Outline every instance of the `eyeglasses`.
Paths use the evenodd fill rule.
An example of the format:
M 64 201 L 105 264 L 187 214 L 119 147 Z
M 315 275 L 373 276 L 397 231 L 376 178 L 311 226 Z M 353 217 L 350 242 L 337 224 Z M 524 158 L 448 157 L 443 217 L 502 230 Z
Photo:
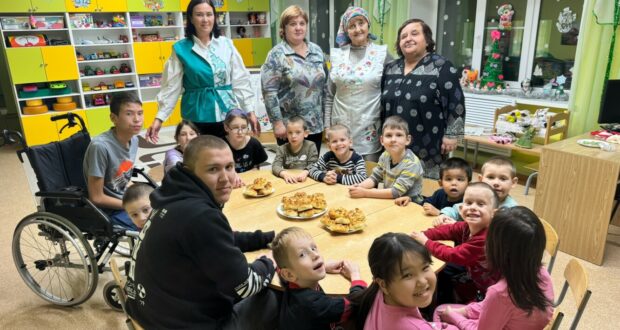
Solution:
M 229 127 L 230 131 L 234 133 L 240 134 L 243 133 L 247 133 L 249 131 L 250 127 Z

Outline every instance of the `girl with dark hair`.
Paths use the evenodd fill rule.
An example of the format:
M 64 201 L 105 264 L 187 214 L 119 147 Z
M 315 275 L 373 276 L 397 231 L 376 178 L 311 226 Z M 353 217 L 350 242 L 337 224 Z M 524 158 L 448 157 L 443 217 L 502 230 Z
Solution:
M 232 109 L 226 116 L 224 123 L 226 134 L 225 139 L 232 151 L 235 164 L 235 172 L 240 173 L 259 168 L 260 164 L 266 161 L 268 157 L 260 141 L 248 134 L 251 128 L 249 118 L 247 113 L 240 109 Z M 244 184 L 237 175 L 237 180 L 233 186 L 240 186 Z
M 192 0 L 187 7 L 187 16 L 186 37 L 173 45 L 171 55 L 165 65 L 161 89 L 157 96 L 159 110 L 146 134 L 147 141 L 158 142 L 158 134 L 163 122 L 171 115 L 181 94 L 181 117 L 194 123 L 202 134 L 209 134 L 224 138 L 225 134 L 223 119 L 232 108 L 242 108 L 246 110 L 253 130 L 260 134 L 260 127 L 254 113 L 254 92 L 250 85 L 250 77 L 241 57 L 230 39 L 220 35 L 216 18 L 217 12 L 211 0 Z
M 381 105 L 383 109 L 382 119 L 396 114 L 407 121 L 412 137 L 409 147 L 422 161 L 425 177 L 439 180 L 439 165 L 450 152 L 456 149 L 457 138 L 464 133 L 465 111 L 464 96 L 460 86 L 457 70 L 450 61 L 435 52 L 435 45 L 430 27 L 421 19 L 409 19 L 402 24 L 398 31 L 396 50 L 400 57 L 385 66 L 381 83 Z
M 461 329 L 542 329 L 550 322 L 553 313 L 552 302 L 554 296 L 551 278 L 541 261 L 546 243 L 544 228 L 537 216 L 526 207 L 517 206 L 512 208 L 503 208 L 498 211 L 492 221 L 488 231 L 486 243 L 486 257 L 491 270 L 500 274 L 502 278 L 498 283 L 488 288 L 485 299 L 481 302 L 464 305 L 442 305 L 436 309 L 434 318 L 456 325 Z
M 174 138 L 178 145 L 172 149 L 168 150 L 165 154 L 165 156 L 163 164 L 165 173 L 175 166 L 177 162 L 183 162 L 183 154 L 188 143 L 193 139 L 200 135 L 200 133 L 198 129 L 193 123 L 186 120 L 182 120 L 177 126 L 175 131 Z
M 453 326 L 440 322 L 427 322 L 421 315 L 418 308 L 428 306 L 432 300 L 436 283 L 436 276 L 431 265 L 432 261 L 428 250 L 422 245 L 404 233 L 387 233 L 375 239 L 369 250 L 368 260 L 373 278 L 372 284 L 365 290 L 351 296 L 351 301 L 357 310 L 356 329 L 420 329 L 424 330 L 437 329 L 457 329 Z

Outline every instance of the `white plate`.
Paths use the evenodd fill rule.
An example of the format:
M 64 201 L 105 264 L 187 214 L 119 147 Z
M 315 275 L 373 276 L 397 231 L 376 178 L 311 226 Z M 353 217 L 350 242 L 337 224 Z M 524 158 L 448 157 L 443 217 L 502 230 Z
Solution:
M 587 147 L 596 148 L 600 148 L 602 144 L 603 145 L 607 144 L 606 142 L 598 140 L 592 139 L 581 139 L 577 140 L 577 143 L 583 146 Z
M 326 208 L 310 217 L 292 216 L 286 215 L 284 211 L 284 208 L 282 203 L 280 203 L 277 208 L 276 210 L 279 215 L 290 219 L 301 220 L 308 220 L 317 218 L 325 214 L 327 210 Z
M 248 197 L 252 197 L 256 198 L 268 196 L 275 192 L 275 188 L 273 186 L 271 190 L 271 191 L 266 194 L 260 195 L 252 195 L 247 193 L 248 187 L 245 187 L 243 191 L 243 195 Z

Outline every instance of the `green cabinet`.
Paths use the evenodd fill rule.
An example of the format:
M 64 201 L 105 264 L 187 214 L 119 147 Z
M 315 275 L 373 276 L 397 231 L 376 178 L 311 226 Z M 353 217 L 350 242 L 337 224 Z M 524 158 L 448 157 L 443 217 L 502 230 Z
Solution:
M 110 111 L 109 107 L 101 107 L 103 108 L 89 109 L 85 111 L 88 124 L 88 129 L 91 136 L 95 136 L 100 134 L 110 129 L 114 125 L 110 118 Z
M 262 65 L 265 61 L 268 54 L 272 47 L 272 38 L 258 38 L 253 40 L 253 48 L 254 66 Z
M 7 58 L 9 65 L 13 84 L 21 84 L 31 82 L 40 82 L 47 81 L 47 78 L 41 52 L 40 47 L 25 47 L 23 48 L 11 48 L 7 49 Z
M 227 0 L 228 11 L 235 12 L 255 11 L 264 12 L 269 12 L 269 0 Z
M 161 0 L 162 6 L 160 7 L 147 7 L 144 0 L 127 0 L 128 11 L 133 12 L 143 12 L 156 11 L 169 12 L 182 11 L 180 4 L 181 0 Z
M 0 3 L 0 13 L 19 13 L 34 12 L 38 13 L 57 12 L 63 12 L 66 10 L 65 5 L 65 0 L 2 0 Z
M 233 39 L 233 43 L 241 56 L 243 60 L 245 66 L 250 67 L 256 67 L 261 66 L 264 62 L 268 53 L 272 47 L 271 42 L 271 38 L 244 38 L 240 39 Z

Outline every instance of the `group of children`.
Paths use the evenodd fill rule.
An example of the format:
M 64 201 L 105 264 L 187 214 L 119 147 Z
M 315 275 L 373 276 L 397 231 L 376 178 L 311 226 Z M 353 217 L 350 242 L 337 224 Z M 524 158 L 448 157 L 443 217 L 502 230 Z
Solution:
M 430 197 L 421 197 L 423 169 L 419 160 L 407 147 L 411 139 L 406 122 L 395 116 L 385 119 L 380 140 L 385 149 L 372 173 L 367 177 L 364 159 L 351 148 L 352 143 L 349 128 L 340 124 L 328 129 L 327 138 L 330 151 L 319 157 L 314 143 L 303 139 L 308 134 L 302 117 L 291 118 L 287 124 L 288 143 L 278 147 L 272 173 L 289 183 L 305 181 L 308 176 L 324 183 L 349 185 L 350 197 L 393 198 L 398 205 L 406 205 L 412 201 L 423 206 L 425 214 L 435 216 L 434 228 L 409 234 L 387 233 L 375 239 L 367 256 L 373 277 L 370 287 L 361 278 L 358 266 L 348 260 L 324 261 L 311 236 L 300 228 L 290 227 L 278 233 L 272 243 L 273 256 L 278 265 L 278 273 L 285 287 L 280 316 L 281 328 L 312 329 L 331 328 L 348 320 L 358 328 L 373 329 L 416 327 L 421 329 L 523 328 L 543 328 L 551 318 L 553 293 L 551 281 L 541 262 L 545 241 L 543 226 L 534 213 L 526 208 L 517 206 L 509 191 L 517 184 L 515 168 L 509 158 L 493 157 L 482 166 L 479 182 L 472 183 L 472 168 L 461 158 L 449 158 L 440 165 L 439 189 Z M 248 115 L 239 110 L 232 110 L 225 119 L 227 140 L 234 154 L 236 169 L 239 173 L 258 167 L 267 157 L 259 141 L 249 135 Z M 134 184 L 127 189 L 123 197 L 122 205 L 136 226 L 142 228 L 151 210 L 148 197 L 154 189 L 144 184 Z M 181 159 L 185 147 L 198 133 L 190 122 L 182 122 L 174 133 L 178 146 L 166 154 L 166 166 L 172 166 Z M 329 297 L 322 292 L 319 282 L 327 273 L 341 274 L 352 282 L 348 297 Z M 431 266 L 431 255 L 446 262 L 446 266 L 437 276 Z M 446 240 L 454 241 L 454 248 L 439 242 Z M 244 183 L 239 178 L 236 187 Z M 518 242 L 529 242 L 518 246 Z

